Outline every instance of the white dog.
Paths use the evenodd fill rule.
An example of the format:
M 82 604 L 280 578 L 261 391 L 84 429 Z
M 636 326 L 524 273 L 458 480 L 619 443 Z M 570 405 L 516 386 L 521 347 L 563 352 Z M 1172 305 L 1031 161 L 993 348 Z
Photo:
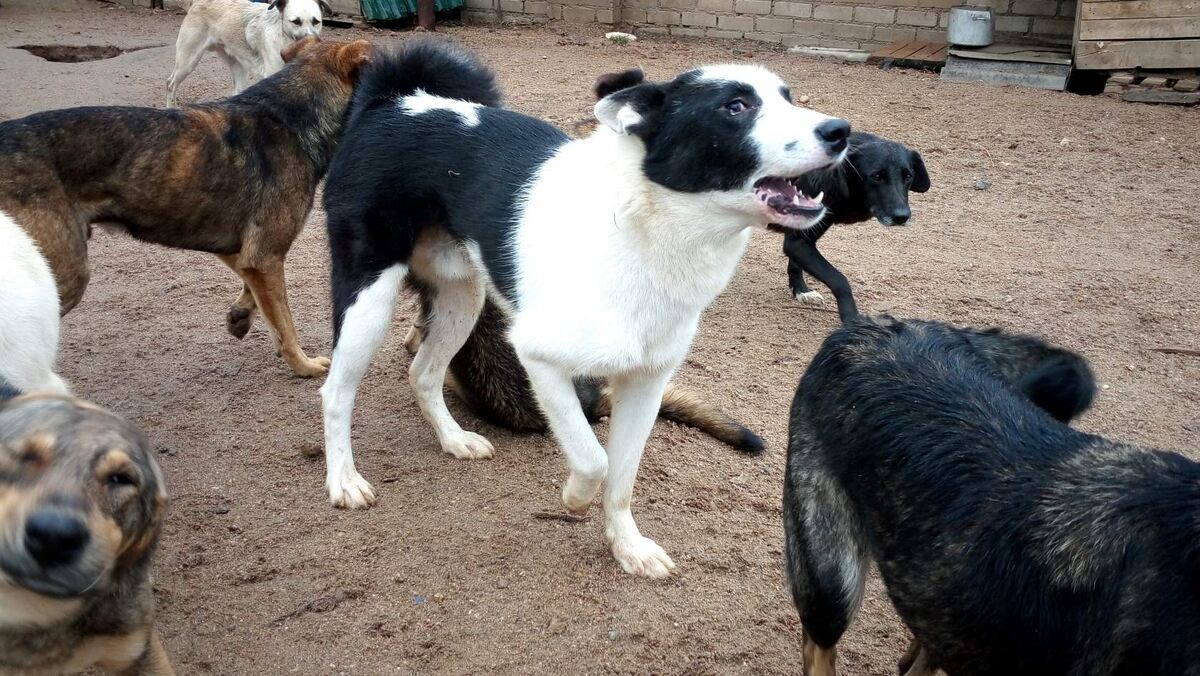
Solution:
M 68 393 L 68 386 L 54 371 L 59 336 L 60 308 L 56 284 L 46 260 L 30 236 L 6 214 L 0 210 L 0 385 L 7 384 L 22 392 L 40 390 Z
M 308 36 L 318 36 L 322 28 L 322 12 L 332 12 L 325 0 L 274 0 L 268 4 L 239 0 L 193 0 L 184 19 L 177 39 L 175 67 L 168 81 L 167 107 L 175 107 L 177 88 L 195 68 L 206 50 L 215 51 L 229 66 L 234 81 L 233 94 L 238 94 L 248 86 L 251 80 L 264 78 L 282 69 L 285 64 L 279 52 L 288 44 Z

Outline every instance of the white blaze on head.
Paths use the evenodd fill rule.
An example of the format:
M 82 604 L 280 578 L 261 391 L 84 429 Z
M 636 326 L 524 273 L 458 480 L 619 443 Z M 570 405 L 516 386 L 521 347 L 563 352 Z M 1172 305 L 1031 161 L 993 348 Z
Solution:
M 323 24 L 322 10 L 318 0 L 278 0 L 270 5 L 280 12 L 283 24 L 283 29 L 286 36 L 293 41 L 310 36 L 320 36 Z
M 741 82 L 753 88 L 762 103 L 751 134 L 751 139 L 756 145 L 761 163 L 759 176 L 774 176 L 793 177 L 828 165 L 831 159 L 816 132 L 817 126 L 834 118 L 794 104 L 784 96 L 786 85 L 777 75 L 760 66 L 731 64 L 703 67 L 700 71 L 700 80 Z

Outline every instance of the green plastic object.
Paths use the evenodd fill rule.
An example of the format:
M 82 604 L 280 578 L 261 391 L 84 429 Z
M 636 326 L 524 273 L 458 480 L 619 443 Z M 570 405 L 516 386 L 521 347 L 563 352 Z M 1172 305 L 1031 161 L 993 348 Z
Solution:
M 378 21 L 393 20 L 416 15 L 417 11 L 416 0 L 360 0 L 361 9 L 365 18 L 369 21 Z M 435 0 L 435 10 L 439 12 L 460 8 L 464 5 L 464 0 Z

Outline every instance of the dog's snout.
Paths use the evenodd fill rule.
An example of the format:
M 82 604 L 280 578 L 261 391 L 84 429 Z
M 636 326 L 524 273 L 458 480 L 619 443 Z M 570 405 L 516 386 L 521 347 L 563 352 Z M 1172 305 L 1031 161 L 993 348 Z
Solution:
M 33 514 L 27 519 L 24 538 L 25 547 L 30 556 L 40 565 L 50 567 L 70 564 L 77 560 L 90 541 L 90 533 L 86 525 L 78 516 L 58 510 L 42 510 Z
M 841 119 L 831 119 L 816 126 L 815 133 L 830 154 L 841 153 L 847 146 L 851 128 L 849 123 Z
M 911 216 L 911 210 L 907 208 L 898 209 L 890 215 L 894 225 L 903 225 L 908 221 Z

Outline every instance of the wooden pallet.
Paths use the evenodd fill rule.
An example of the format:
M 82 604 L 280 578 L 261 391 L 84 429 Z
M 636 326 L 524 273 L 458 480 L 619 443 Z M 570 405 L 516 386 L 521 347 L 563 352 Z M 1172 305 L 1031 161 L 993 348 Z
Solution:
M 1180 105 L 1195 105 L 1200 102 L 1200 77 L 1194 72 L 1184 72 L 1166 73 L 1118 71 L 1110 74 L 1105 87 L 1105 94 L 1116 96 L 1126 101 L 1149 103 L 1160 103 Z
M 882 67 L 897 66 L 915 68 L 939 69 L 946 61 L 948 52 L 948 44 L 940 42 L 913 41 L 896 41 L 880 48 L 871 53 L 868 59 L 868 63 L 878 63 Z

